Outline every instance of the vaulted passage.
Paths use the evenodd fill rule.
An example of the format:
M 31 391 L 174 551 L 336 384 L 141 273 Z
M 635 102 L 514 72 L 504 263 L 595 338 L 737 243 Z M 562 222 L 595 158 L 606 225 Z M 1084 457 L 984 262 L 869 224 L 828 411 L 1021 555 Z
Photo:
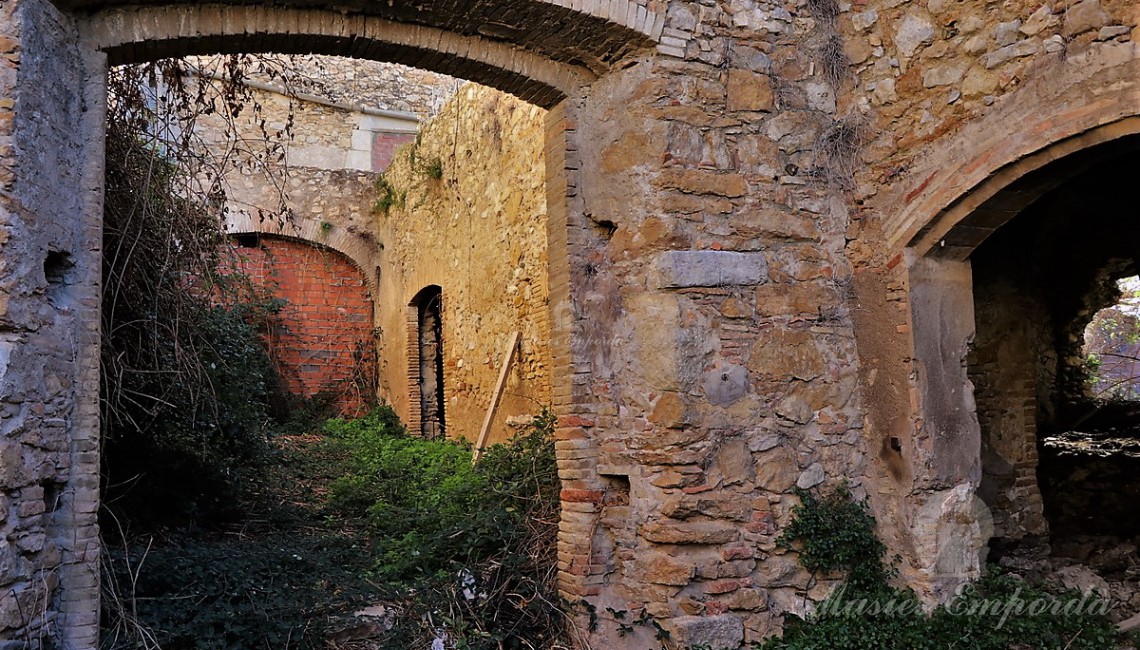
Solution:
M 1137 540 L 1140 530 L 1140 413 L 1134 398 L 1136 379 L 1131 358 L 1140 333 L 1128 298 L 1140 259 L 1140 227 L 1135 218 L 1134 180 L 1140 161 L 1135 142 L 1127 139 L 1068 158 L 1029 175 L 1005 193 L 1036 192 L 1041 196 L 974 251 L 971 257 L 977 333 L 968 361 L 982 437 L 982 496 L 995 514 L 994 551 L 1051 543 L 1053 552 L 1085 563 L 1098 552 Z

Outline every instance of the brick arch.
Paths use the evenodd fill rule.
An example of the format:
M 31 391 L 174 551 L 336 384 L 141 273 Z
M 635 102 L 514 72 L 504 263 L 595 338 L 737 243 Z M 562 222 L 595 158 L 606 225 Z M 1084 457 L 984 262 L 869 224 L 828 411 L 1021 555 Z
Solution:
M 583 2 L 583 9 L 570 9 L 550 0 L 515 0 L 521 11 L 511 24 L 497 23 L 479 11 L 451 14 L 439 7 L 415 12 L 411 18 L 394 9 L 379 15 L 369 14 L 345 15 L 339 11 L 263 5 L 189 4 L 119 7 L 111 3 L 63 3 L 67 8 L 100 9 L 81 24 L 87 38 L 93 48 L 106 52 L 111 65 L 186 55 L 254 51 L 336 55 L 398 63 L 474 81 L 507 92 L 544 108 L 551 108 L 629 53 L 652 46 L 664 26 L 664 15 L 629 0 L 598 0 Z M 608 18 L 611 3 L 625 15 Z
M 232 236 L 248 234 L 267 235 L 280 238 L 294 240 L 335 251 L 349 260 L 363 275 L 371 295 L 376 296 L 378 280 L 378 266 L 376 258 L 376 244 L 374 239 L 338 226 L 326 227 L 318 220 L 296 216 L 289 222 L 261 221 L 251 215 L 241 214 L 228 214 L 225 226 L 226 232 Z
M 991 111 L 949 135 L 917 151 L 912 160 L 916 161 L 904 180 L 875 198 L 871 204 L 883 217 L 883 225 L 889 247 L 897 253 L 908 247 L 920 256 L 929 254 L 962 260 L 993 231 L 1048 188 L 1043 186 L 1032 192 L 1022 188 L 1011 188 L 1014 182 L 1053 161 L 1140 132 L 1140 54 L 1129 45 L 1095 45 L 1084 51 L 1051 59 L 1035 70 L 1022 88 L 999 100 Z
M 252 231 L 230 235 L 255 234 L 260 236 L 256 248 L 235 248 L 236 255 L 229 256 L 223 265 L 243 271 L 253 284 L 284 300 L 281 310 L 273 316 L 265 338 L 272 359 L 289 393 L 299 398 L 313 398 L 324 393 L 333 397 L 335 406 L 345 415 L 359 415 L 375 396 L 374 288 L 368 282 L 366 273 L 347 255 L 319 241 L 270 232 Z

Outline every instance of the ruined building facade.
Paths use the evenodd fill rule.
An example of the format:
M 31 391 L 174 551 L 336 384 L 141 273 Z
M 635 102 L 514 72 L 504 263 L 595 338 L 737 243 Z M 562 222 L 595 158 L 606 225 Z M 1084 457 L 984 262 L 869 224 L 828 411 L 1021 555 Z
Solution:
M 990 539 L 1049 535 L 1035 472 L 1034 429 L 1070 412 L 1055 388 L 1065 377 L 1064 331 L 1090 287 L 1065 287 L 1060 303 L 1040 290 L 1052 264 L 1067 264 L 1089 278 L 1135 271 L 1125 239 L 1096 249 L 1083 240 L 1111 203 L 1078 204 L 1083 231 L 1064 219 L 1062 199 L 1133 161 L 1140 124 L 1140 15 L 1130 1 L 984 2 L 681 0 L 532 0 L 250 5 L 80 0 L 7 0 L 0 13 L 0 638 L 75 649 L 96 647 L 98 600 L 98 283 L 106 67 L 159 57 L 238 50 L 329 54 L 402 63 L 485 84 L 542 108 L 550 395 L 559 421 L 557 449 L 563 486 L 559 552 L 560 585 L 566 597 L 620 610 L 644 610 L 684 644 L 737 647 L 778 630 L 782 615 L 824 598 L 832 583 L 810 578 L 775 542 L 795 500 L 791 490 L 848 482 L 871 502 L 888 548 L 902 557 L 900 578 L 933 603 L 976 575 Z M 1053 332 L 1004 335 L 995 300 L 1047 311 Z M 1021 269 L 1003 268 L 1001 247 L 1033 259 Z M 496 217 L 474 213 L 465 226 L 494 230 Z M 595 639 L 618 638 L 618 625 L 602 618 Z M 404 305 L 407 324 L 421 315 L 413 294 Z M 639 629 L 622 646 L 651 647 Z M 1039 340 L 1058 363 L 1038 363 Z M 1070 256 L 1064 239 L 1092 255 Z

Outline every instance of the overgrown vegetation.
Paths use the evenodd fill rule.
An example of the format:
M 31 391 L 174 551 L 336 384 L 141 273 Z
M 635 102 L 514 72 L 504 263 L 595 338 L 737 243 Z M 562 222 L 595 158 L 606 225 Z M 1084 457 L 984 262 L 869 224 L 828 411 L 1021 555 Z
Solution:
M 275 437 L 280 456 L 246 491 L 247 520 L 225 535 L 179 535 L 154 545 L 122 544 L 111 547 L 105 582 L 107 598 L 123 606 L 104 626 L 104 647 L 125 650 L 236 650 L 248 648 L 428 648 L 439 638 L 450 648 L 562 648 L 565 628 L 555 587 L 558 486 L 551 433 L 554 419 L 546 412 L 511 442 L 489 448 L 478 464 L 473 464 L 470 445 L 411 437 L 389 407 L 381 407 L 360 420 L 328 420 L 325 435 Z M 388 615 L 368 623 L 351 616 L 362 607 L 380 605 Z
M 842 189 L 850 189 L 858 167 L 860 148 L 871 138 L 871 128 L 866 116 L 854 113 L 837 119 L 821 133 L 813 147 L 815 155 L 810 173 L 814 177 Z
M 462 442 L 429 440 L 410 436 L 389 409 L 383 408 L 357 421 L 332 420 L 326 426 L 326 434 L 349 453 L 353 463 L 350 473 L 332 485 L 331 500 L 342 513 L 368 522 L 377 549 L 372 574 L 400 614 L 381 640 L 384 648 L 429 647 L 434 639 L 446 639 L 448 647 L 479 649 L 556 647 L 566 632 L 555 585 L 559 485 L 553 443 L 554 418 L 546 410 L 510 443 L 489 448 L 475 465 L 470 446 Z
M 327 588 L 352 566 L 338 535 L 288 537 L 288 545 L 267 535 L 251 542 L 250 510 L 276 511 L 251 505 L 280 456 L 269 438 L 272 415 L 284 417 L 286 400 L 263 341 L 267 323 L 283 305 L 235 271 L 223 229 L 226 175 L 236 172 L 263 173 L 283 188 L 282 160 L 291 124 L 270 133 L 264 121 L 237 128 L 238 117 L 259 107 L 243 79 L 251 68 L 274 77 L 273 64 L 247 55 L 203 61 L 169 60 L 116 68 L 111 72 L 107 136 L 102 325 L 102 519 L 105 545 L 102 647 L 117 649 L 279 647 L 298 647 L 314 624 L 322 610 L 343 602 Z M 283 193 L 279 209 L 261 212 L 261 218 L 285 218 Z M 307 560 L 284 562 L 285 548 Z M 265 637 L 251 644 L 248 634 L 255 629 Z M 251 125 L 262 137 L 249 138 Z
M 891 585 L 896 570 L 886 559 L 886 547 L 874 535 L 875 522 L 866 501 L 854 500 L 845 484 L 825 495 L 800 491 L 801 504 L 793 510 L 793 520 L 778 541 L 782 546 L 799 549 L 802 566 L 818 574 L 847 579 L 809 618 L 786 617 L 783 635 L 756 646 L 762 650 L 804 650 L 824 648 L 842 650 L 898 649 L 919 650 L 1011 650 L 1016 648 L 1106 650 L 1116 648 L 1116 631 L 1105 615 L 1107 608 L 1099 599 L 1046 586 L 1030 584 L 1017 577 L 992 570 L 949 603 L 926 614 L 914 591 Z
M 358 635 L 351 613 L 376 601 L 379 591 L 368 578 L 371 554 L 368 537 L 362 529 L 337 520 L 327 505 L 327 484 L 346 471 L 347 457 L 313 435 L 280 435 L 273 437 L 274 461 L 244 483 L 241 498 L 244 517 L 221 532 L 180 530 L 171 535 L 111 544 L 104 555 L 104 616 L 102 647 L 108 650 L 242 650 L 256 648 L 284 648 L 303 650 L 330 647 L 331 640 Z
M 778 545 L 788 550 L 798 546 L 800 564 L 812 573 L 831 577 L 846 576 L 849 587 L 862 593 L 884 588 L 897 572 L 885 562 L 886 546 L 875 535 L 875 520 L 866 501 L 854 500 L 846 484 L 842 484 L 832 492 L 822 495 L 797 488 L 796 493 L 801 501 L 793 510 L 793 519 L 778 538 Z
M 269 403 L 279 383 L 261 338 L 266 322 L 282 306 L 237 274 L 223 271 L 226 238 L 222 228 L 223 176 L 232 169 L 267 161 L 280 153 L 270 144 L 262 151 L 230 146 L 222 153 L 204 153 L 194 122 L 205 115 L 237 116 L 252 99 L 240 81 L 242 67 L 236 57 L 219 61 L 217 74 L 229 74 L 230 83 L 218 85 L 195 83 L 189 65 L 179 60 L 116 68 L 110 76 L 110 107 L 108 119 L 102 313 L 102 401 L 105 531 L 127 535 L 135 528 L 154 530 L 165 526 L 206 523 L 230 516 L 244 469 L 261 463 L 268 451 L 265 430 Z
M 380 213 L 387 215 L 394 206 L 396 209 L 403 208 L 406 196 L 406 192 L 397 190 L 382 172 L 376 176 L 375 189 L 377 193 L 377 198 L 374 204 L 373 209 L 375 213 Z
M 839 32 L 838 19 L 840 8 L 837 0 L 808 0 L 808 7 L 812 14 L 817 20 L 823 33 L 825 40 L 820 52 L 820 60 L 825 78 L 834 86 L 837 92 L 843 83 L 850 75 L 850 63 L 845 53 Z

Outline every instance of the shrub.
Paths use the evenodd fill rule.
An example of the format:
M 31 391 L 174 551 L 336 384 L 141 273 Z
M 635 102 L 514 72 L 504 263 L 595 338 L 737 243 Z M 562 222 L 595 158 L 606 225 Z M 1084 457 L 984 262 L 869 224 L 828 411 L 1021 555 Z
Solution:
M 332 503 L 344 513 L 368 518 L 375 532 L 374 547 L 379 549 L 373 572 L 390 586 L 388 597 L 403 604 L 404 613 L 385 639 L 385 648 L 426 647 L 439 635 L 446 634 L 450 644 L 471 649 L 549 647 L 563 632 L 555 581 L 559 486 L 553 443 L 554 418 L 547 410 L 509 443 L 490 447 L 474 466 L 470 446 L 462 442 L 429 440 L 410 436 L 388 407 L 382 407 L 367 417 L 357 421 L 331 420 L 325 430 L 339 444 L 348 446 L 354 459 L 353 471 L 333 485 Z
M 116 517 L 151 528 L 223 518 L 231 514 L 242 470 L 258 463 L 267 452 L 264 430 L 269 396 L 279 382 L 262 340 L 260 325 L 281 306 L 236 275 L 223 276 L 215 272 L 224 238 L 218 216 L 178 194 L 175 167 L 113 115 L 108 131 L 105 215 L 101 357 L 104 499 Z
M 885 563 L 886 546 L 874 535 L 875 521 L 866 500 L 854 500 L 845 482 L 832 492 L 822 496 L 796 487 L 796 495 L 802 500 L 792 511 L 793 518 L 776 542 L 787 550 L 799 544 L 799 561 L 806 570 L 817 573 L 846 575 L 849 587 L 860 592 L 882 588 L 895 573 Z
M 838 589 L 806 619 L 788 615 L 782 636 L 756 645 L 760 650 L 865 650 L 906 648 L 910 650 L 1008 650 L 1015 648 L 1067 648 L 1073 650 L 1109 650 L 1115 647 L 1115 627 L 1107 620 L 1105 604 L 1072 591 L 1054 592 L 993 570 L 946 605 L 925 614 L 915 592 L 890 585 L 895 569 L 884 561 L 885 547 L 874 535 L 875 520 L 865 501 L 854 501 L 845 483 L 827 495 L 800 491 L 801 504 L 793 509 L 793 520 L 779 539 L 780 545 L 800 548 L 799 560 L 807 570 L 844 575 L 848 582 Z M 1032 601 L 1070 613 L 1059 615 L 1047 611 L 1031 613 L 1007 609 L 1017 598 L 1027 607 Z
M 238 492 L 245 472 L 264 463 L 269 453 L 265 431 L 266 405 L 276 375 L 256 329 L 247 320 L 248 309 L 203 304 L 194 316 L 195 324 L 176 339 L 166 339 L 150 350 L 153 371 L 124 374 L 115 389 L 140 396 L 119 414 L 122 419 L 108 424 L 104 447 L 104 499 L 116 517 L 147 529 L 193 523 L 207 523 L 235 516 Z M 194 349 L 201 373 L 180 370 L 178 356 Z M 112 336 L 104 345 L 113 349 L 124 343 Z M 147 395 L 158 398 L 148 403 Z
M 324 429 L 333 439 L 351 448 L 353 472 L 333 483 L 331 497 L 333 506 L 350 515 L 368 517 L 377 535 L 385 539 L 383 556 L 377 562 L 376 573 L 385 580 L 404 583 L 436 574 L 450 566 L 450 561 L 462 552 L 467 543 L 462 537 L 463 524 L 476 509 L 487 484 L 472 465 L 470 448 L 460 444 L 416 438 L 408 435 L 389 407 L 384 405 L 362 420 L 353 421 L 331 420 Z

